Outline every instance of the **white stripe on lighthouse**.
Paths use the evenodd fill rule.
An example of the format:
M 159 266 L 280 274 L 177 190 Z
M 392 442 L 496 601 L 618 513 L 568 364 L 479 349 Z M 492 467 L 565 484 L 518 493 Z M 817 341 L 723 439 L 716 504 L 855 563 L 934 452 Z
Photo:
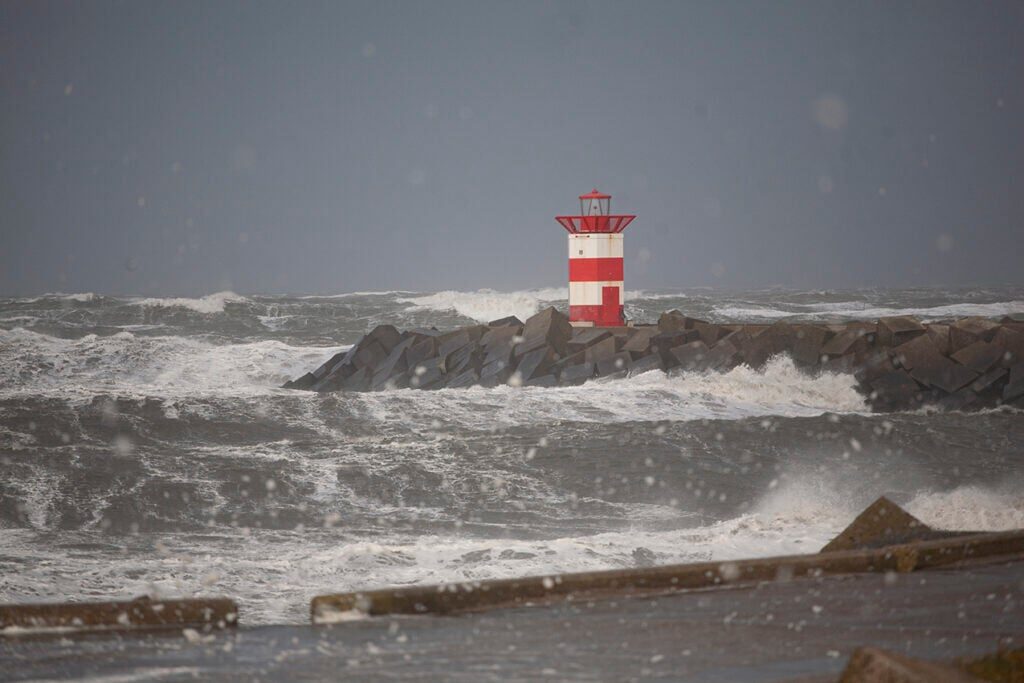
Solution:
M 619 300 L 622 304 L 623 281 L 597 281 L 593 282 L 569 282 L 569 306 L 599 306 L 603 304 L 603 288 L 610 286 L 618 287 L 619 293 Z
M 623 234 L 570 234 L 568 238 L 568 250 L 570 259 L 583 258 L 622 258 L 624 253 L 623 248 Z

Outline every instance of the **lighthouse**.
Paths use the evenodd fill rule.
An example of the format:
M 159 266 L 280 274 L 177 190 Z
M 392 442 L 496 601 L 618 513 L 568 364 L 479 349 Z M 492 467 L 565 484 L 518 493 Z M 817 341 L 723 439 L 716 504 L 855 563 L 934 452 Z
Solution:
M 623 279 L 623 232 L 636 215 L 610 215 L 610 196 L 595 190 L 580 196 L 580 215 L 556 216 L 556 220 L 568 231 L 569 279 L 569 319 L 574 326 L 621 326 L 626 324 L 623 309 L 624 298 Z

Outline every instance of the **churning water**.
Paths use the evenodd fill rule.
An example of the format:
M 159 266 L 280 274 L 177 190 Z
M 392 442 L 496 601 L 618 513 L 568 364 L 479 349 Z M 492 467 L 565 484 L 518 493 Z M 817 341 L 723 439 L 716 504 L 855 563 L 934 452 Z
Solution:
M 312 594 L 355 588 L 815 551 L 876 495 L 888 493 L 925 521 L 946 528 L 1000 529 L 1024 526 L 1024 415 L 1010 410 L 973 414 L 870 414 L 848 376 L 801 374 L 783 357 L 758 372 L 739 367 L 726 374 L 648 375 L 572 388 L 509 388 L 318 395 L 279 389 L 379 323 L 446 328 L 513 314 L 525 319 L 544 305 L 565 306 L 564 288 L 517 292 L 366 292 L 321 296 L 243 296 L 226 292 L 195 299 L 54 295 L 0 301 L 0 601 L 225 593 L 240 600 L 245 622 L 303 621 Z M 627 297 L 627 315 L 649 321 L 670 307 L 712 320 L 771 321 L 787 317 L 825 321 L 908 313 L 927 318 L 1024 313 L 1024 289 L 991 290 L 636 292 Z

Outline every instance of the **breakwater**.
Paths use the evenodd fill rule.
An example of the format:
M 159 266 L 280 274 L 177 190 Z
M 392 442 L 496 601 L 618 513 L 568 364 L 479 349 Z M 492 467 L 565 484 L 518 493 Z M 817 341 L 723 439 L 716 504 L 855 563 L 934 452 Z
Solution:
M 398 388 L 438 389 L 477 386 L 571 386 L 602 378 L 618 378 L 649 372 L 724 372 L 740 365 L 761 369 L 773 356 L 788 355 L 798 367 L 810 373 L 844 373 L 853 375 L 870 405 L 878 411 L 907 410 L 931 404 L 951 411 L 1024 404 L 1024 321 L 975 317 L 927 323 L 910 316 L 883 317 L 875 321 L 854 321 L 837 324 L 806 324 L 781 321 L 773 324 L 714 323 L 688 316 L 676 310 L 661 314 L 657 324 L 608 328 L 571 326 L 566 316 L 551 306 L 524 321 L 511 317 L 448 331 L 424 328 L 401 331 L 391 325 L 379 325 L 350 348 L 335 355 L 314 370 L 284 385 L 289 388 L 317 391 L 373 391 Z

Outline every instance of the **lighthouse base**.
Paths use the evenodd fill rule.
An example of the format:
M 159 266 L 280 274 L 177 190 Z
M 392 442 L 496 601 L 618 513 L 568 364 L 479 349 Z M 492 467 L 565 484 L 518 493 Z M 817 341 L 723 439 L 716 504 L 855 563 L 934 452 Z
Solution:
M 603 305 L 573 305 L 570 301 L 569 312 L 570 323 L 576 325 L 583 323 L 604 327 L 624 326 L 626 322 L 624 314 L 624 308 L 619 302 L 619 289 L 615 287 L 605 287 L 604 295 L 606 300 Z

